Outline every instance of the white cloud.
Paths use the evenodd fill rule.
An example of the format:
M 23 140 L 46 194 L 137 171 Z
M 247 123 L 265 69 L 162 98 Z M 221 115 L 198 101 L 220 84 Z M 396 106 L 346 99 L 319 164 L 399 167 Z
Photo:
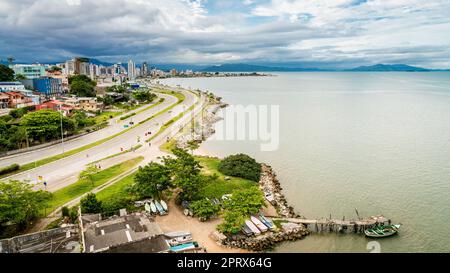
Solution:
M 93 1 L 80 0 L 0 0 L 0 58 L 12 55 L 19 59 L 34 62 L 36 58 L 58 60 L 75 55 L 107 58 L 111 60 L 123 58 L 147 58 L 156 62 L 186 62 L 199 63 L 244 61 L 337 62 L 341 63 L 396 61 L 425 66 L 438 66 L 444 64 L 450 57 L 450 0 L 370 0 L 366 1 L 344 0 L 327 1 L 323 0 L 276 0 L 260 2 L 255 0 L 245 0 L 220 8 L 222 2 L 212 3 L 221 13 L 207 10 L 213 0 L 100 0 Z

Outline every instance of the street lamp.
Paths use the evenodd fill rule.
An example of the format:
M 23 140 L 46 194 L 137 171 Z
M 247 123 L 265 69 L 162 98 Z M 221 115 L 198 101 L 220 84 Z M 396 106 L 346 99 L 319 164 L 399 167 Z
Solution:
M 61 110 L 60 115 L 61 113 L 60 119 L 61 133 L 62 149 L 62 151 L 63 155 L 65 151 L 64 148 L 64 141 L 63 124 L 63 115 L 62 106 L 60 103 L 59 108 L 60 112 Z

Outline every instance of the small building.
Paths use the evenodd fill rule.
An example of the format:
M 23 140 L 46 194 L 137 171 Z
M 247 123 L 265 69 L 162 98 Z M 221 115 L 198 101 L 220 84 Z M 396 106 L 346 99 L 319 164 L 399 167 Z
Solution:
M 36 111 L 43 110 L 47 109 L 55 111 L 62 111 L 62 114 L 67 117 L 67 116 L 71 116 L 73 112 L 75 109 L 74 107 L 66 104 L 65 103 L 58 100 L 51 100 L 38 105 L 36 105 Z
M 0 82 L 0 92 L 4 92 L 15 91 L 19 92 L 24 91 L 26 90 L 25 85 L 20 82 Z
M 70 97 L 64 101 L 65 104 L 74 108 L 90 112 L 93 112 L 102 111 L 104 107 L 104 105 L 102 102 L 98 102 L 97 98 L 91 97 Z
M 100 217 L 93 217 L 89 215 L 82 215 L 83 224 L 84 248 L 85 253 L 113 252 L 118 253 L 154 253 L 165 252 L 170 248 L 165 239 L 163 233 L 159 226 L 152 217 L 142 213 L 135 213 L 127 215 L 121 216 L 116 216 L 102 221 Z
M 33 106 L 33 101 L 29 98 L 27 97 L 23 94 L 19 92 L 3 92 L 4 95 L 5 93 L 8 97 L 9 95 L 8 107 L 11 108 L 20 108 L 29 106 Z
M 0 109 L 7 109 L 9 105 L 9 96 L 3 93 L 0 93 Z

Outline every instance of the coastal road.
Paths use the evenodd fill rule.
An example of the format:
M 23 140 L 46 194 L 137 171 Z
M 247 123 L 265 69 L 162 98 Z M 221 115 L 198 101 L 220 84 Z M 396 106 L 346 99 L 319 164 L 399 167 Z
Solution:
M 51 146 L 36 150 L 0 158 L 0 168 L 8 166 L 15 163 L 22 165 L 34 162 L 41 159 L 54 156 L 71 150 L 76 149 L 103 139 L 116 134 L 124 130 L 125 130 L 124 125 L 132 121 L 136 124 L 143 120 L 176 103 L 178 99 L 173 96 L 157 93 L 159 98 L 155 100 L 155 105 L 160 98 L 164 98 L 164 102 L 124 120 L 120 120 L 120 116 L 109 121 L 109 126 L 105 128 L 65 142 L 56 144 Z M 150 106 L 149 104 L 128 113 L 127 114 L 135 113 Z
M 53 192 L 77 181 L 78 174 L 85 169 L 88 164 L 98 161 L 120 152 L 122 147 L 125 150 L 142 143 L 143 147 L 136 152 L 126 153 L 123 157 L 136 157 L 143 154 L 146 162 L 162 154 L 156 146 L 156 142 L 160 142 L 166 136 L 166 132 L 157 137 L 151 147 L 144 140 L 150 137 L 144 135 L 149 131 L 155 133 L 160 129 L 162 125 L 186 110 L 193 105 L 200 99 L 192 93 L 187 91 L 182 91 L 186 98 L 183 102 L 175 107 L 171 111 L 166 112 L 143 124 L 135 127 L 129 131 L 104 143 L 79 153 L 39 167 L 10 177 L 8 179 L 23 180 L 30 180 L 31 183 L 36 183 L 37 176 L 42 176 L 48 185 L 46 189 Z M 189 115 L 185 115 L 184 117 L 170 126 L 167 131 L 172 131 L 171 128 L 177 128 L 177 126 L 181 126 L 180 122 L 189 122 Z M 112 163 L 120 163 L 121 156 L 111 159 Z M 137 141 L 140 137 L 140 142 Z

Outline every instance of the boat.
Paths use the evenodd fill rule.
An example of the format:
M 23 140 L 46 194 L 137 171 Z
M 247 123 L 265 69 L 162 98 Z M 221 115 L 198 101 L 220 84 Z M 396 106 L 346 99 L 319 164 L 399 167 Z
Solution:
M 164 235 L 169 238 L 174 238 L 186 236 L 191 236 L 191 233 L 187 231 L 177 231 L 175 232 L 165 233 Z
M 152 213 L 157 213 L 157 209 L 153 201 L 151 201 L 150 204 L 150 206 Z
M 192 242 L 192 238 L 193 239 L 191 235 L 185 235 L 187 236 L 175 237 L 168 240 L 166 240 L 169 244 L 171 246 L 176 246 L 184 244 L 191 242 Z
M 375 238 L 379 238 L 388 237 L 397 234 L 399 229 L 401 225 L 388 225 L 386 226 L 381 226 L 366 230 L 364 232 L 367 237 Z
M 262 223 L 259 219 L 253 216 L 250 217 L 252 218 L 250 218 L 252 222 L 256 225 L 259 230 L 264 233 L 264 232 L 268 231 L 268 227 Z
M 263 214 L 259 214 L 259 218 L 263 224 L 264 224 L 271 230 L 275 230 L 276 228 L 275 224 L 270 220 L 266 218 Z
M 250 220 L 246 220 L 245 223 L 248 228 L 256 235 L 262 234 L 261 233 L 261 232 Z
M 160 200 L 160 203 L 164 210 L 167 211 L 168 211 L 168 206 L 164 200 Z
M 253 233 L 251 229 L 246 225 L 243 225 L 242 229 L 241 229 L 243 233 L 247 236 L 249 236 L 253 235 Z
M 157 201 L 154 202 L 158 212 L 162 215 L 166 213 L 165 212 L 163 208 L 159 202 Z
M 189 242 L 191 243 L 187 243 L 175 246 L 171 246 L 170 249 L 171 251 L 176 252 L 181 252 L 195 249 L 199 247 L 198 243 L 196 242 Z
M 151 213 L 151 209 L 149 204 L 147 202 L 145 205 L 145 210 L 147 213 Z

